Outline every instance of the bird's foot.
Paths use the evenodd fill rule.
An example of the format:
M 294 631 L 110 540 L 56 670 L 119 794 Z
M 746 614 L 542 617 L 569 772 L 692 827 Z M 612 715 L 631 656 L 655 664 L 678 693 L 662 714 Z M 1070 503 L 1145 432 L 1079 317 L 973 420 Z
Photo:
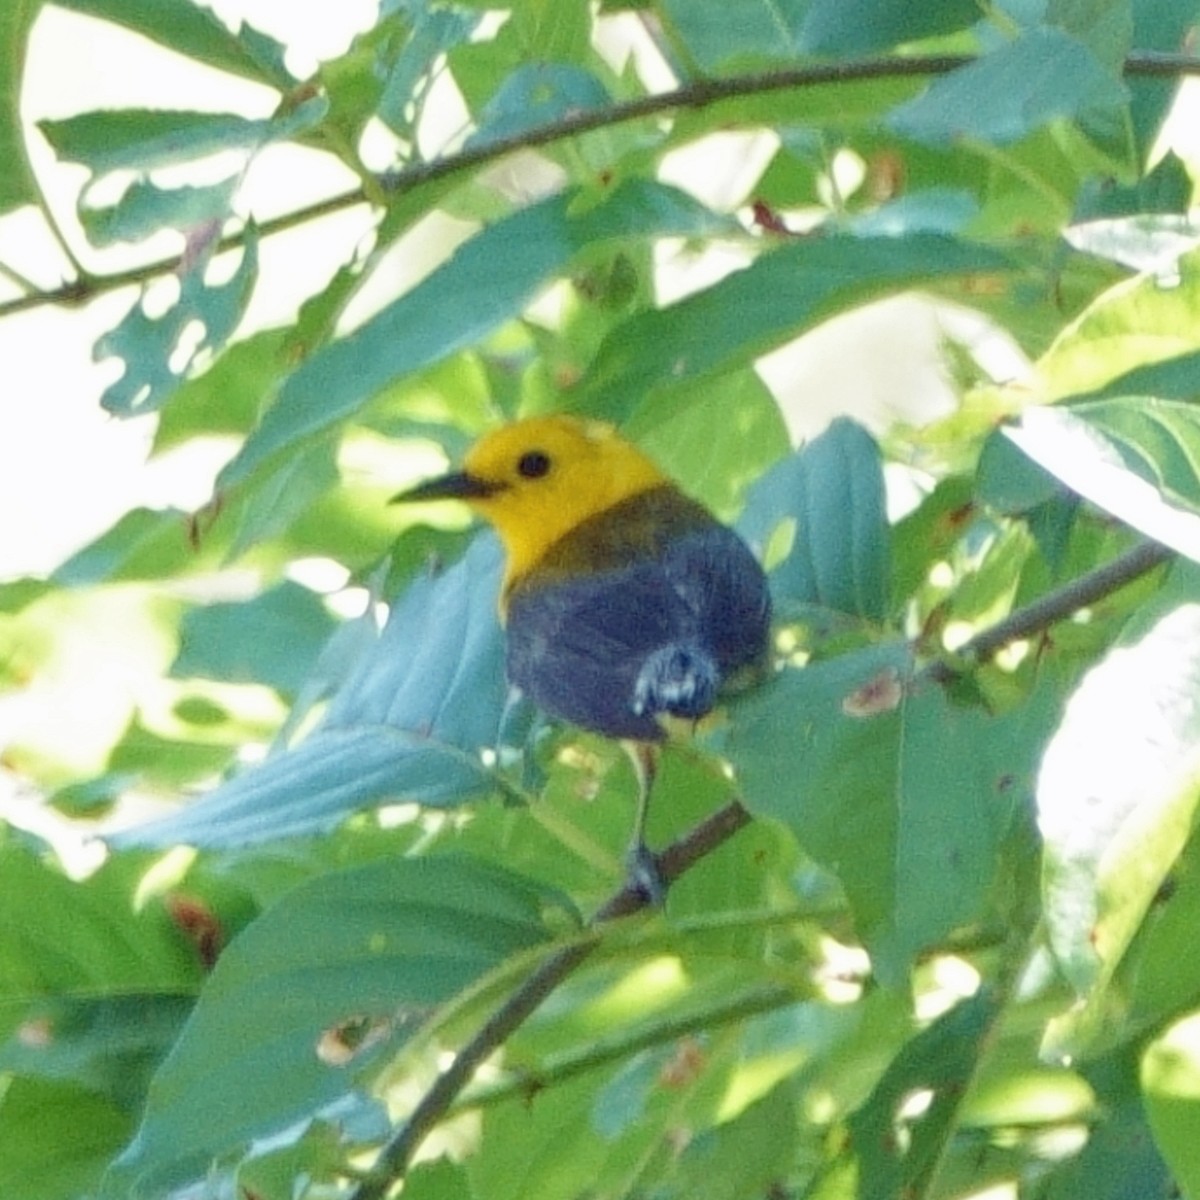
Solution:
M 652 908 L 662 908 L 665 903 L 667 889 L 659 868 L 657 857 L 640 838 L 631 847 L 627 856 L 628 884 L 638 892 Z

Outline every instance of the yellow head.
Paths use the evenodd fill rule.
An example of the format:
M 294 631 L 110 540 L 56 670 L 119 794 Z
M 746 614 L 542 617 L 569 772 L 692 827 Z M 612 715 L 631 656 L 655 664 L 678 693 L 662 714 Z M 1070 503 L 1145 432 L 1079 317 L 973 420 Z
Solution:
M 585 520 L 637 494 L 669 482 L 652 461 L 605 423 L 560 415 L 525 419 L 485 435 L 467 452 L 462 471 L 436 478 L 394 498 L 398 501 L 461 498 L 495 527 L 507 553 L 506 584 L 522 576 L 540 561 L 550 546 Z

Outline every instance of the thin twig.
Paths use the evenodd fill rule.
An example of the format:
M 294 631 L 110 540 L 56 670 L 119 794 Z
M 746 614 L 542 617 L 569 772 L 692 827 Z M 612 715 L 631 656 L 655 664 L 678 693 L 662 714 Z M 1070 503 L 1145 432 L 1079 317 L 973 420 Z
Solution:
M 1004 646 L 1042 631 L 1129 584 L 1175 556 L 1174 551 L 1158 542 L 1144 541 L 1117 557 L 1023 607 L 976 635 L 957 650 L 954 662 L 938 661 L 928 665 L 921 674 L 936 682 L 949 682 L 961 674 L 963 670 L 988 661 Z
M 432 1085 L 405 1122 L 383 1147 L 374 1165 L 350 1195 L 350 1200 L 381 1200 L 395 1182 L 402 1178 L 418 1146 L 444 1114 L 481 1065 L 600 944 L 600 924 L 645 908 L 649 900 L 634 883 L 627 883 L 602 906 L 591 921 L 594 937 L 573 943 L 548 957 L 512 995 L 490 1017 Z M 661 853 L 656 862 L 665 889 L 701 859 L 725 842 L 751 821 L 748 811 L 735 801 L 715 813 Z
M 392 196 L 483 167 L 518 150 L 544 146 L 596 130 L 682 110 L 702 108 L 728 100 L 785 91 L 878 79 L 943 75 L 972 63 L 976 57 L 968 55 L 889 56 L 806 66 L 802 68 L 692 82 L 673 90 L 612 105 L 581 111 L 508 137 L 479 144 L 429 162 L 420 163 L 380 176 L 379 187 Z M 180 258 L 174 255 L 110 274 L 81 276 L 56 288 L 33 293 L 0 303 L 0 317 L 51 304 L 74 305 L 120 288 L 143 283 L 179 269 Z M 359 187 L 256 223 L 256 235 L 262 239 L 359 204 L 370 203 L 364 188 Z M 1126 57 L 1123 70 L 1128 77 L 1180 77 L 1200 74 L 1200 57 L 1135 51 Z M 218 253 L 242 247 L 246 236 L 245 227 L 220 239 Z

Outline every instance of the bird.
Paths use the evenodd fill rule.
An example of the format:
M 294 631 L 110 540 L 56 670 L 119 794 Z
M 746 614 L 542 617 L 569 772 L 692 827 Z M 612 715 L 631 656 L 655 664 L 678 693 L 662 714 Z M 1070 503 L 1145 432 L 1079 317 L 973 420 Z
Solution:
M 654 858 L 644 843 L 646 815 L 661 743 L 710 714 L 720 698 L 766 676 L 770 660 L 771 599 L 765 573 L 747 544 L 698 501 L 690 497 L 645 453 L 606 422 L 562 413 L 516 420 L 482 435 L 465 454 L 461 468 L 425 481 L 391 498 L 397 503 L 460 499 L 495 529 L 506 555 L 498 612 L 505 629 L 505 663 L 509 682 L 548 716 L 624 743 L 638 771 L 639 801 L 631 854 L 634 879 L 655 899 L 661 894 Z

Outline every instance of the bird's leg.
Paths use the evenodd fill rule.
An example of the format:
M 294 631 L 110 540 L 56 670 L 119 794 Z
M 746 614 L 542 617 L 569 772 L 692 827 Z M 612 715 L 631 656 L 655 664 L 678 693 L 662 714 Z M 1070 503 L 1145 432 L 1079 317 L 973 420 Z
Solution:
M 627 741 L 622 743 L 629 754 L 633 764 L 638 785 L 638 798 L 633 837 L 628 856 L 630 882 L 654 905 L 661 906 L 665 899 L 665 889 L 659 872 L 655 855 L 646 844 L 645 833 L 650 797 L 658 768 L 658 748 L 651 742 Z

